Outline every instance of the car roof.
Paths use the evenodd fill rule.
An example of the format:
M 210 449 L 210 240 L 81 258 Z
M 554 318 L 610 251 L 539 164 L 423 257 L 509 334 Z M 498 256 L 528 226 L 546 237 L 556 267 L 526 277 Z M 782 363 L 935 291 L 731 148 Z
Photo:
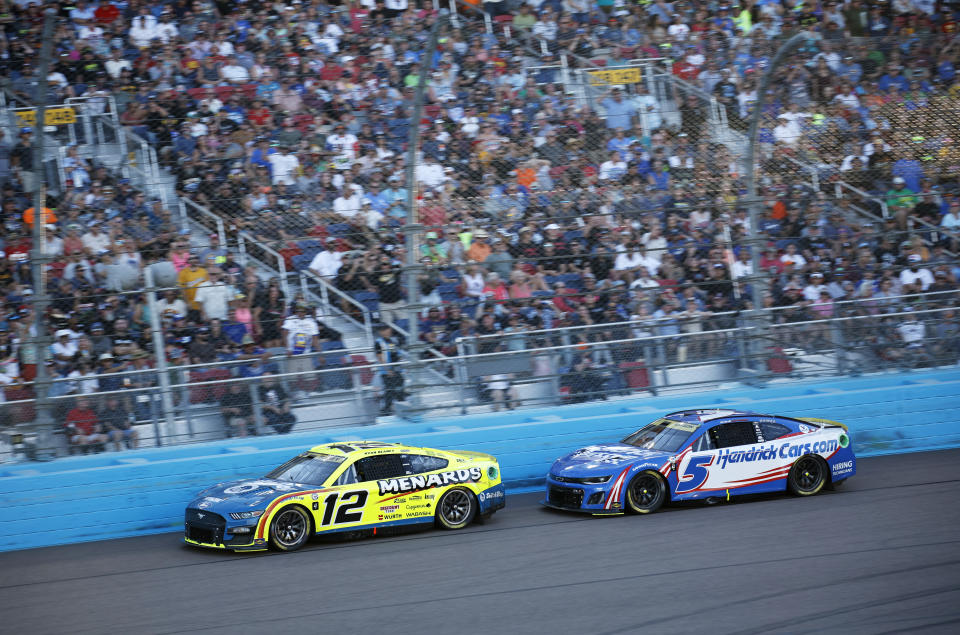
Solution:
M 699 409 L 695 410 L 686 410 L 669 413 L 664 418 L 681 422 L 698 424 L 718 421 L 721 419 L 747 417 L 752 418 L 762 417 L 765 418 L 772 418 L 775 416 L 755 412 L 732 409 Z
M 398 443 L 393 443 L 355 440 L 353 441 L 346 441 L 334 442 L 320 445 L 310 448 L 309 452 L 335 455 L 348 456 L 355 458 L 366 455 L 387 453 L 402 450 L 415 450 L 419 448 Z

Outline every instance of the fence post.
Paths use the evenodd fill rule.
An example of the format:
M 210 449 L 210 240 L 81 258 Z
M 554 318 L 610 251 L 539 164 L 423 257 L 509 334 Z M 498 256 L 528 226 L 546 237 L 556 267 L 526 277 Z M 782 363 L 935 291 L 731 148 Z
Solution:
M 252 380 L 247 382 L 247 389 L 250 395 L 252 406 L 254 421 L 254 431 L 256 436 L 262 436 L 264 431 L 263 416 L 259 395 L 259 391 L 255 389 L 258 380 Z
M 173 400 L 171 395 L 164 340 L 157 307 L 156 290 L 152 267 L 147 265 L 144 269 L 144 279 L 147 292 L 147 298 L 150 317 L 150 324 L 156 365 L 161 395 L 161 408 L 167 423 L 167 435 L 173 435 L 175 431 L 175 421 Z M 157 441 L 158 445 L 162 445 L 162 438 L 158 432 Z

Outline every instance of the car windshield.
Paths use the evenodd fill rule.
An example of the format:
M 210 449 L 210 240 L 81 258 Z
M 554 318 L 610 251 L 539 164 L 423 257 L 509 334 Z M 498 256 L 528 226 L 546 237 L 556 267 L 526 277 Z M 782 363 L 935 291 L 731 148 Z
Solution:
M 640 448 L 668 452 L 674 452 L 682 448 L 690 437 L 699 428 L 698 424 L 681 422 L 665 419 L 660 419 L 644 427 L 622 440 L 622 443 L 632 445 Z
M 267 474 L 266 478 L 303 484 L 322 486 L 330 476 L 346 458 L 342 456 L 310 453 L 304 453 L 294 458 Z

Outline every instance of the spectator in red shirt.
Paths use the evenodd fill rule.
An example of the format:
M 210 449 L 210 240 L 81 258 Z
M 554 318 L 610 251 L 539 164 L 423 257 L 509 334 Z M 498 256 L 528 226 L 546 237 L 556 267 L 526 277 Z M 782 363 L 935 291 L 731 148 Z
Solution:
M 65 427 L 71 446 L 80 447 L 86 454 L 92 446 L 97 451 L 102 451 L 108 439 L 104 433 L 96 412 L 91 408 L 89 400 L 85 397 L 78 397 L 75 406 L 66 414 Z
M 113 23 L 120 15 L 119 9 L 114 5 L 107 1 L 102 1 L 94 13 L 95 18 L 98 23 L 105 26 Z

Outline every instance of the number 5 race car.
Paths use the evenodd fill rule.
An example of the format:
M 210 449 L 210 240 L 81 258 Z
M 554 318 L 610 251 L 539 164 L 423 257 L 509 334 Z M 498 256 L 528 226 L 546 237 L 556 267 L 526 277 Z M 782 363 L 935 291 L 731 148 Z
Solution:
M 671 413 L 628 436 L 622 442 L 585 447 L 556 461 L 547 476 L 545 505 L 555 508 L 600 514 L 647 513 L 655 511 L 668 501 L 726 498 L 735 495 L 787 490 L 799 496 L 815 495 L 825 486 L 835 486 L 855 474 L 855 458 L 846 427 L 838 423 L 821 419 L 775 416 L 729 410 L 693 410 Z
M 477 517 L 486 518 L 505 506 L 505 493 L 497 460 L 488 454 L 462 451 L 444 451 L 377 442 L 346 442 L 317 446 L 297 456 L 260 479 L 218 484 L 202 492 L 188 505 L 185 515 L 185 542 L 192 545 L 241 551 L 263 550 L 270 546 L 288 552 L 302 547 L 313 534 L 355 531 L 433 522 L 445 529 L 462 529 Z

